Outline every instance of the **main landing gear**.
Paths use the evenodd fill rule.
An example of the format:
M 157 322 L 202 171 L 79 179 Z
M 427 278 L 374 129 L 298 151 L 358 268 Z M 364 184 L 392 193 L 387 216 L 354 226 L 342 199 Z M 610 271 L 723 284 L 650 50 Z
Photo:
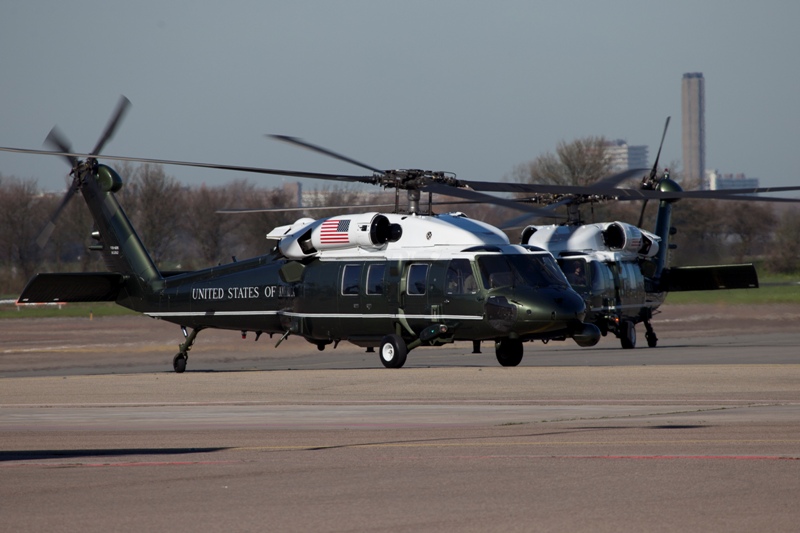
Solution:
M 623 349 L 631 349 L 635 348 L 636 342 L 636 337 L 635 322 L 628 320 L 624 320 L 620 322 L 618 335 Z
M 631 349 L 635 348 L 637 339 L 635 327 L 635 322 L 628 320 L 622 320 L 619 324 L 617 335 L 620 340 L 623 349 Z M 649 320 L 643 320 L 646 330 L 645 336 L 648 347 L 653 348 L 657 346 L 658 339 Z
M 453 337 L 448 335 L 449 329 L 447 325 L 443 324 L 431 324 L 420 332 L 418 338 L 406 343 L 402 336 L 397 333 L 388 334 L 383 337 L 380 344 L 380 352 L 379 354 L 381 362 L 386 368 L 400 368 L 405 364 L 407 357 L 409 351 L 421 345 L 431 346 L 444 344 L 453 342 Z
M 199 328 L 192 329 L 191 333 L 187 333 L 186 327 L 181 327 L 182 331 L 186 339 L 185 342 L 179 345 L 179 352 L 173 357 L 173 368 L 176 373 L 182 373 L 185 371 L 188 359 L 188 353 L 192 346 L 198 333 L 203 328 Z

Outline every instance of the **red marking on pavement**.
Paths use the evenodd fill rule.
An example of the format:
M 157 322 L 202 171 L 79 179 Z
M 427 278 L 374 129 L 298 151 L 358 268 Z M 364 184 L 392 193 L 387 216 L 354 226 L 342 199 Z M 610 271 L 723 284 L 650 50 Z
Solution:
M 600 456 L 588 455 L 586 456 L 552 456 L 553 458 L 574 459 L 617 459 L 640 460 L 739 460 L 800 460 L 800 457 L 786 456 L 737 455 L 736 456 L 718 455 L 606 455 Z

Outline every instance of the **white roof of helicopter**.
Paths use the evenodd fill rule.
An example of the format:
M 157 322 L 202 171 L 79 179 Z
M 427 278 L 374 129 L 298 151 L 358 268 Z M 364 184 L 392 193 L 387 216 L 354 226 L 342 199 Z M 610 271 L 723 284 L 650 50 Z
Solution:
M 571 253 L 584 253 L 604 257 L 610 260 L 616 260 L 635 259 L 643 255 L 652 257 L 658 249 L 658 244 L 661 239 L 656 235 L 624 222 L 604 222 L 580 225 L 561 225 L 531 226 L 537 230 L 531 234 L 526 244 L 536 246 L 547 250 L 557 257 Z M 617 246 L 609 246 L 604 234 L 612 225 L 621 233 L 620 238 L 624 239 L 624 243 Z M 641 251 L 645 240 L 650 240 L 649 249 L 645 252 Z
M 324 259 L 358 258 L 363 259 L 435 259 L 445 255 L 450 256 L 467 248 L 488 246 L 503 247 L 504 253 L 528 253 L 524 248 L 511 245 L 506 235 L 499 229 L 486 223 L 468 218 L 462 213 L 451 213 L 438 215 L 386 214 L 371 212 L 351 215 L 340 215 L 324 219 L 315 220 L 308 218 L 300 219 L 291 225 L 276 228 L 267 235 L 267 239 L 277 239 L 282 252 L 291 259 L 314 256 Z M 370 239 L 371 223 L 379 216 L 386 217 L 390 224 L 397 224 L 403 229 L 400 240 L 379 245 L 373 244 Z M 314 253 L 302 252 L 298 239 L 310 239 L 314 247 Z

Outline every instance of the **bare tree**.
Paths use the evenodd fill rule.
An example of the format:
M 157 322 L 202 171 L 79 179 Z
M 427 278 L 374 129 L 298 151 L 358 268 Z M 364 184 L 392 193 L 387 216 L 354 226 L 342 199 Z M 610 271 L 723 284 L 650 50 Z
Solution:
M 730 213 L 725 218 L 725 226 L 729 234 L 736 237 L 738 242 L 733 243 L 731 248 L 736 261 L 743 262 L 747 256 L 756 253 L 755 246 L 768 240 L 776 223 L 776 217 L 772 206 L 756 202 L 727 202 L 723 209 L 725 213 Z
M 233 207 L 233 196 L 240 190 L 249 188 L 245 183 L 235 184 L 215 187 L 207 187 L 204 183 L 201 187 L 191 189 L 186 192 L 185 229 L 188 235 L 196 244 L 200 266 L 207 267 L 218 264 L 228 253 L 234 245 L 234 239 L 231 232 L 237 223 L 236 218 L 229 214 L 219 214 L 217 210 Z M 194 261 L 184 259 L 185 266 L 191 265 Z
M 177 254 L 171 254 L 170 248 L 176 241 L 182 229 L 185 217 L 185 198 L 181 186 L 174 177 L 166 175 L 161 165 L 143 164 L 132 172 L 124 166 L 119 167 L 131 174 L 118 196 L 132 220 L 137 232 L 158 266 L 170 259 L 174 260 Z
M 797 272 L 800 267 L 800 209 L 794 208 L 788 208 L 779 216 L 775 230 L 772 249 L 769 260 L 770 269 L 776 272 L 785 273 L 790 273 Z
M 726 235 L 726 229 L 722 223 L 724 210 L 719 201 L 694 200 L 681 200 L 673 211 L 672 224 L 678 230 L 672 241 L 678 248 L 671 253 L 672 263 L 676 265 L 712 263 L 719 261 L 722 257 L 724 249 L 723 242 Z
M 31 179 L 23 180 L 12 177 L 3 177 L 0 181 L 0 260 L 5 265 L 2 292 L 16 292 L 22 289 L 21 284 L 32 276 L 41 259 L 41 251 L 35 241 L 50 213 L 35 181 Z
M 295 212 L 264 212 L 228 215 L 234 220 L 234 227 L 233 234 L 236 238 L 236 244 L 232 251 L 232 255 L 243 258 L 252 257 L 265 254 L 269 251 L 269 245 L 265 235 L 277 226 L 289 224 L 301 216 Z M 249 208 L 269 208 L 296 207 L 296 200 L 289 192 L 283 189 L 258 189 L 248 182 L 235 182 L 232 186 L 232 200 L 234 207 Z
M 59 272 L 66 268 L 75 267 L 82 271 L 96 270 L 101 268 L 101 254 L 89 252 L 88 247 L 92 243 L 91 234 L 93 223 L 91 215 L 79 192 L 67 205 L 61 213 L 51 237 L 48 249 L 52 247 L 53 255 L 47 259 L 55 262 L 54 269 Z M 60 199 L 52 198 L 52 210 Z
M 562 141 L 557 145 L 556 153 L 548 152 L 527 163 L 517 166 L 512 172 L 512 180 L 529 183 L 580 186 L 589 185 L 611 173 L 610 161 L 606 154 L 606 139 L 601 136 L 589 136 L 569 142 Z

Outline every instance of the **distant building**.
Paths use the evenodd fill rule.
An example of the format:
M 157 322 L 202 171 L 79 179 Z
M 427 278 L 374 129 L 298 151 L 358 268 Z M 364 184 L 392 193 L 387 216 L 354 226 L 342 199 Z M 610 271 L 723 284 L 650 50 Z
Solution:
M 720 190 L 744 188 L 747 189 L 754 189 L 759 187 L 759 178 L 747 178 L 744 173 L 730 174 L 722 174 L 717 170 L 707 170 L 705 174 L 705 178 L 709 190 Z
M 630 146 L 625 140 L 618 139 L 613 141 L 608 141 L 606 147 L 606 155 L 610 162 L 612 172 L 620 172 L 631 169 L 640 168 L 648 168 L 648 147 L 645 145 Z
M 702 73 L 685 73 L 682 80 L 682 143 L 684 179 L 691 183 L 699 183 L 702 189 L 708 189 L 708 184 L 703 181 L 705 168 L 705 122 L 704 113 L 705 109 L 704 80 Z
M 296 202 L 296 205 L 290 207 L 304 207 L 304 193 L 302 185 L 300 182 L 293 182 L 289 183 L 283 183 L 283 191 L 291 198 L 293 202 Z

